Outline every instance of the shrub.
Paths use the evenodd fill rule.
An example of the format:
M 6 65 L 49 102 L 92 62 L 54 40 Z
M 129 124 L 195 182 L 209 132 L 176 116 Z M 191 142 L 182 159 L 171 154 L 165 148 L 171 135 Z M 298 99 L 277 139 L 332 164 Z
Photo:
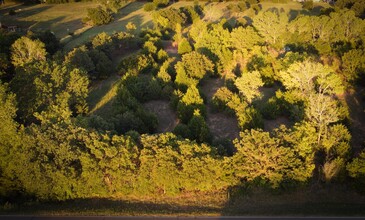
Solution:
M 313 8 L 313 1 L 311 0 L 310 1 L 306 1 L 302 3 L 302 7 L 307 10 L 312 10 Z
M 152 11 L 156 9 L 156 5 L 153 3 L 146 3 L 143 8 L 144 10 L 144 11 L 148 12 Z
M 94 24 L 92 25 L 100 25 L 107 24 L 113 21 L 113 18 L 110 12 L 106 11 L 99 6 L 100 7 L 94 8 L 89 8 L 87 11 L 87 16 L 89 20 Z
M 165 7 L 169 4 L 169 0 L 153 0 L 153 4 L 157 7 Z
M 183 38 L 179 44 L 178 47 L 178 52 L 179 54 L 183 54 L 188 53 L 192 51 L 192 48 L 190 44 L 186 38 Z
M 11 16 L 16 15 L 16 11 L 13 9 L 12 8 L 9 12 L 9 16 L 10 14 Z

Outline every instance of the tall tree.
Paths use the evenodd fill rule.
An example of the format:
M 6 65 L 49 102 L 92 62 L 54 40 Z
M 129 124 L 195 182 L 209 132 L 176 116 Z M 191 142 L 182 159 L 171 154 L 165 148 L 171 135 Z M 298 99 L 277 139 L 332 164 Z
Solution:
M 31 40 L 30 38 L 26 37 L 22 37 L 17 40 L 14 43 L 11 47 L 11 57 L 13 65 L 17 67 L 22 67 L 29 63 L 43 61 L 46 59 L 46 55 L 45 44 L 39 40 Z
M 258 89 L 264 85 L 264 84 L 261 78 L 261 74 L 257 71 L 252 71 L 254 72 L 243 72 L 241 76 L 235 80 L 235 84 L 239 91 L 246 99 L 249 104 L 251 104 L 254 98 L 260 96 L 260 93 Z
M 284 12 L 272 11 L 264 11 L 266 12 L 261 12 L 255 17 L 254 18 L 253 23 L 254 27 L 258 30 L 260 35 L 264 37 L 267 43 L 272 44 L 276 44 L 281 36 L 285 33 L 287 32 L 288 19 L 288 15 Z

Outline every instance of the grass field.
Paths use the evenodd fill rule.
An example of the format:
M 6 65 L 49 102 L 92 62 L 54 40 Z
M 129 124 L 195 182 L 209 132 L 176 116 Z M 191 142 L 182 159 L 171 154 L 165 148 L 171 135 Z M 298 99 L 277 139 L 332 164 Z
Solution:
M 137 32 L 143 28 L 153 27 L 152 18 L 151 13 L 143 10 L 144 2 L 130 2 L 115 15 L 115 21 L 109 24 L 95 27 L 84 26 L 81 19 L 86 16 L 88 8 L 96 7 L 99 4 L 95 2 L 89 2 L 62 4 L 19 5 L 12 2 L 8 2 L 0 8 L 0 21 L 6 25 L 17 25 L 22 28 L 36 31 L 41 30 L 52 30 L 60 40 L 66 44 L 64 50 L 70 50 L 76 46 L 80 45 L 86 42 L 96 35 L 102 32 L 106 32 L 110 34 L 121 31 L 125 31 L 125 25 L 129 22 L 133 22 L 137 27 Z M 233 19 L 246 16 L 251 17 L 255 15 L 254 11 L 250 9 L 242 13 L 229 14 L 227 10 L 227 5 L 233 2 L 221 2 L 217 3 L 199 2 L 206 7 L 204 20 L 218 20 L 222 18 Z M 283 9 L 293 17 L 300 13 L 303 13 L 301 3 L 290 1 L 284 4 L 276 3 L 266 1 L 261 4 L 263 11 L 272 8 Z M 180 1 L 168 6 L 178 8 L 183 6 L 195 4 L 191 1 Z M 10 9 L 16 10 L 17 14 L 13 16 L 7 15 Z M 318 3 L 315 7 L 326 7 L 326 4 Z M 68 33 L 72 33 L 75 35 L 71 37 Z

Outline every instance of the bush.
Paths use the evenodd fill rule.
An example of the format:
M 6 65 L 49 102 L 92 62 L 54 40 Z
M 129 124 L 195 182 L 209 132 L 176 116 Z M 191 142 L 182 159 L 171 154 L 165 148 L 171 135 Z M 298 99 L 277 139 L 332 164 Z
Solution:
M 188 53 L 192 51 L 192 48 L 190 44 L 186 38 L 183 38 L 179 44 L 178 47 L 178 52 L 179 54 L 183 54 Z
M 152 11 L 156 9 L 156 5 L 153 3 L 146 3 L 143 8 L 144 10 L 144 11 L 148 12 Z
M 165 7 L 169 4 L 169 0 L 153 0 L 153 4 L 157 7 Z
M 100 7 L 94 8 L 89 8 L 87 11 L 87 17 L 93 24 L 94 25 L 100 25 L 107 24 L 113 21 L 113 18 L 110 12 L 106 11 L 99 6 Z
M 302 5 L 303 9 L 310 10 L 314 9 L 313 8 L 313 1 L 311 0 L 310 1 L 306 1 L 302 3 Z
M 12 8 L 9 12 L 9 16 L 10 14 L 11 16 L 16 15 L 16 11 L 13 9 Z

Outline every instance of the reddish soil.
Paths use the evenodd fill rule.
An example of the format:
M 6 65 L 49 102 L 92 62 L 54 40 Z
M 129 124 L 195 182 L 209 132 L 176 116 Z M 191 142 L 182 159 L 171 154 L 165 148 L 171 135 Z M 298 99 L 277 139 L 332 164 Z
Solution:
M 168 101 L 158 100 L 153 100 L 144 104 L 144 107 L 148 110 L 155 114 L 156 114 L 157 117 L 159 122 L 157 129 L 157 133 L 171 132 L 179 122 L 179 121 L 175 113 L 171 108 Z

